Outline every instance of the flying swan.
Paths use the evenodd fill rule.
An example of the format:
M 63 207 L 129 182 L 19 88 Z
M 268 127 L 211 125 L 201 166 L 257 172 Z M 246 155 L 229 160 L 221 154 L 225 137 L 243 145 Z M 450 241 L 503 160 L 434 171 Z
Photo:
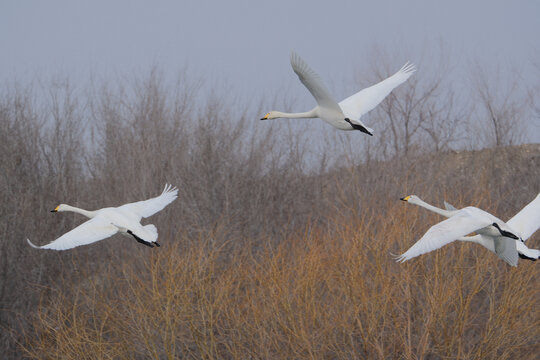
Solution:
M 505 223 L 511 227 L 521 233 L 521 241 L 516 239 L 516 246 L 518 254 L 520 258 L 535 261 L 540 259 L 540 250 L 532 249 L 528 248 L 524 243 L 540 227 L 540 193 L 533 201 L 526 206 L 512 218 Z M 479 235 L 461 237 L 457 240 L 464 241 L 469 241 L 481 244 L 494 252 L 494 246 L 489 244 L 493 244 L 493 239 L 485 235 Z M 446 210 L 457 210 L 455 207 L 445 201 L 444 203 Z
M 127 236 L 133 236 L 135 240 L 149 247 L 160 246 L 157 242 L 158 234 L 157 228 L 153 224 L 141 225 L 140 222 L 141 218 L 147 218 L 160 211 L 177 198 L 178 189 L 167 184 L 164 189 L 161 195 L 147 200 L 126 204 L 119 207 L 113 207 L 105 208 L 93 211 L 88 211 L 65 204 L 61 204 L 50 212 L 56 212 L 69 211 L 79 213 L 91 219 L 80 225 L 48 244 L 43 246 L 36 246 L 28 238 L 27 241 L 32 247 L 41 249 L 64 250 L 70 249 L 78 246 L 90 244 L 107 238 L 117 233 L 123 234 Z
M 534 260 L 539 259 L 540 251 L 527 248 L 522 242 L 530 237 L 540 226 L 540 193 L 535 199 L 510 220 L 506 223 L 486 212 L 475 207 L 468 207 L 458 210 L 446 203 L 447 211 L 426 203 L 416 196 L 412 195 L 402 198 L 402 200 L 425 208 L 448 218 L 430 228 L 423 237 L 404 253 L 397 257 L 397 261 L 403 262 L 423 254 L 437 249 L 455 240 L 474 242 L 483 246 L 495 253 L 503 260 L 512 266 L 517 266 L 518 257 Z M 475 231 L 478 235 L 466 237 L 466 235 Z
M 414 65 L 407 62 L 398 72 L 384 80 L 370 87 L 364 89 L 338 103 L 337 103 L 320 78 L 295 52 L 292 52 L 290 58 L 291 65 L 294 71 L 298 76 L 303 85 L 306 87 L 315 99 L 318 105 L 310 111 L 301 113 L 287 113 L 276 111 L 272 111 L 266 114 L 261 120 L 266 120 L 280 118 L 319 118 L 340 130 L 358 130 L 372 136 L 374 131 L 363 124 L 360 120 L 361 116 L 372 110 L 395 88 L 407 80 L 416 70 Z

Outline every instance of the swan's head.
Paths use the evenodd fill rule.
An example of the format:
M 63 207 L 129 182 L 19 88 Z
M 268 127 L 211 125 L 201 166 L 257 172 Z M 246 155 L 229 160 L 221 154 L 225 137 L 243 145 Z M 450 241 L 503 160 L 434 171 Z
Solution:
M 273 119 L 281 117 L 281 115 L 276 111 L 271 111 L 268 113 L 263 117 L 259 120 L 266 120 Z
M 52 212 L 58 212 L 65 211 L 67 205 L 63 204 L 59 204 L 61 205 L 59 205 L 54 209 L 50 211 Z
M 408 202 L 414 204 L 418 204 L 419 201 L 421 201 L 419 197 L 415 195 L 411 195 L 404 197 L 400 198 L 400 200 Z

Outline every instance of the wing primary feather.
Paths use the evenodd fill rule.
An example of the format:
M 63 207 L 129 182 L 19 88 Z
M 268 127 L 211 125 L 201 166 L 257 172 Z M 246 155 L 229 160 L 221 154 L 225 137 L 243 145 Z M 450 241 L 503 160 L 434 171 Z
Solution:
M 41 246 L 36 246 L 27 239 L 28 242 L 32 247 L 40 249 L 63 250 L 70 249 L 78 246 L 90 244 L 102 240 L 115 234 L 119 230 L 115 226 L 111 224 L 105 219 L 96 217 L 87 221 L 71 230 L 48 244 Z
M 294 52 L 291 52 L 290 60 L 291 66 L 301 82 L 305 86 L 315 99 L 318 105 L 338 112 L 342 114 L 342 110 L 338 104 L 334 99 L 332 95 L 323 82 L 318 74 L 310 68 L 307 64 L 299 55 Z
M 27 238 L 28 239 L 26 239 L 29 245 L 34 248 L 38 249 L 41 247 L 34 244 Z
M 119 207 L 121 209 L 129 211 L 138 215 L 138 216 L 146 218 L 160 211 L 175 200 L 178 196 L 178 189 L 172 185 L 166 184 L 162 193 L 158 196 L 150 199 L 127 204 Z
M 516 230 L 520 233 L 521 237 L 524 241 L 528 239 L 532 234 L 536 232 L 540 226 L 540 194 L 538 194 L 535 199 L 528 204 L 513 217 L 508 221 L 507 220 L 507 225 L 511 228 Z
M 367 88 L 365 88 L 358 92 L 341 101 L 339 105 L 347 116 L 354 119 L 359 119 L 365 114 L 374 108 L 388 96 L 392 90 L 404 82 L 415 73 L 416 67 L 414 64 L 407 62 L 393 75 Z

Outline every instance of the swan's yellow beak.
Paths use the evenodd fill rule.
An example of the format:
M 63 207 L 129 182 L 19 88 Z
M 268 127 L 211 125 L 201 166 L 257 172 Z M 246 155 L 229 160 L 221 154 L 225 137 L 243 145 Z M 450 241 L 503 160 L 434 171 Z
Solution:
M 59 206 L 58 206 L 53 210 L 50 211 L 52 212 L 57 212 L 59 208 Z
M 405 197 L 399 199 L 403 201 L 408 201 L 411 196 L 407 196 Z
M 270 114 L 271 113 L 267 113 L 262 119 L 261 117 L 261 120 L 265 120 L 268 119 L 268 118 Z

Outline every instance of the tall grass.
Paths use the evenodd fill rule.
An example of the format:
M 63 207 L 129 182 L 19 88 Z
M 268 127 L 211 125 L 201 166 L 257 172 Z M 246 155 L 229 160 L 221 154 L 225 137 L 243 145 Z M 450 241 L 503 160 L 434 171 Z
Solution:
M 358 358 L 499 359 L 534 358 L 540 350 L 540 308 L 537 288 L 540 284 L 533 263 L 521 261 L 518 268 L 509 268 L 493 254 L 472 244 L 454 244 L 403 264 L 394 263 L 390 254 L 405 250 L 428 225 L 421 221 L 421 211 L 405 204 L 386 206 L 382 212 L 332 219 L 326 227 L 308 225 L 303 231 L 293 234 L 276 246 L 260 238 L 263 250 L 248 241 L 223 256 L 224 247 L 215 247 L 208 238 L 200 238 L 187 249 L 180 250 L 178 239 L 138 260 L 145 263 L 139 267 L 132 263 L 112 264 L 96 273 L 85 274 L 86 279 L 70 291 L 62 289 L 40 305 L 33 322 L 34 330 L 28 333 L 23 347 L 26 355 L 32 358 L 141 358 L 165 359 L 186 358 L 226 358 L 235 359 L 258 358 Z

